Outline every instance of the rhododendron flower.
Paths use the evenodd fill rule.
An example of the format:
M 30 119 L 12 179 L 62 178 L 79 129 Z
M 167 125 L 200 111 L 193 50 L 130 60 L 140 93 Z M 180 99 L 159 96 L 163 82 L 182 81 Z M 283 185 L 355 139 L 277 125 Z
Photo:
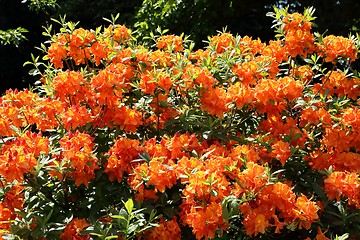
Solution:
M 327 62 L 333 62 L 337 59 L 341 57 L 347 59 L 351 62 L 355 61 L 357 58 L 358 51 L 353 40 L 340 36 L 329 35 L 323 38 L 323 45 L 319 45 L 319 50 L 321 55 L 324 55 L 326 63 Z
M 195 235 L 196 239 L 200 240 L 205 237 L 205 239 L 214 238 L 216 230 L 219 229 L 226 228 L 226 225 L 222 217 L 222 206 L 214 202 L 210 202 L 207 206 L 203 207 L 199 206 L 191 206 L 188 213 L 187 211 L 184 217 L 183 221 L 192 227 L 192 231 Z
M 171 154 L 171 159 L 181 158 L 185 156 L 189 157 L 189 152 L 195 151 L 199 154 L 202 149 L 202 147 L 197 138 L 195 134 L 191 134 L 191 136 L 188 132 L 184 134 L 182 134 L 176 133 L 173 137 L 166 142 L 166 146 L 170 152 Z
M 282 141 L 280 140 L 281 141 L 277 141 L 272 144 L 273 151 L 271 152 L 271 156 L 272 156 L 281 162 L 282 165 L 284 166 L 287 160 L 291 155 L 290 143 Z
M 149 163 L 149 165 L 146 171 L 146 175 L 148 179 L 146 182 L 147 187 L 148 186 L 154 186 L 155 190 L 161 192 L 165 192 L 166 188 L 170 188 L 174 185 L 176 184 L 176 174 L 174 168 L 174 164 L 171 160 L 166 165 L 162 163 L 160 159 L 153 158 Z
M 65 166 L 74 171 L 69 173 L 70 177 L 75 180 L 75 185 L 79 186 L 83 184 L 88 187 L 89 181 L 95 177 L 95 170 L 99 168 L 97 164 L 98 159 L 94 156 L 93 151 L 94 146 L 93 139 L 90 135 L 77 131 L 74 133 L 70 133 L 62 138 L 60 141 L 60 146 L 62 150 L 60 155 L 61 161 L 65 161 Z
M 181 38 L 182 37 L 171 35 L 164 35 L 160 37 L 157 42 L 157 45 L 159 49 L 166 49 L 164 50 L 172 49 L 176 52 L 179 52 L 183 50 L 183 45 L 182 47 L 183 41 Z
M 291 14 L 287 14 L 283 20 L 284 25 L 285 43 L 285 47 L 287 51 L 292 57 L 296 57 L 298 55 L 305 56 L 314 52 L 315 50 L 315 43 L 314 45 L 315 40 L 314 35 L 310 32 L 312 24 L 306 17 L 298 13 Z
M 151 230 L 145 232 L 144 237 L 145 240 L 154 240 L 163 239 L 180 240 L 181 238 L 181 230 L 177 222 L 177 218 L 175 216 L 173 219 L 169 221 L 165 221 L 165 219 L 161 218 L 159 223 L 158 226 Z
M 89 226 L 89 224 L 86 219 L 82 219 L 74 218 L 71 222 L 67 224 L 63 232 L 63 233 L 60 234 L 60 239 L 65 240 L 88 240 L 92 237 L 88 234 L 86 235 L 82 235 L 81 232 L 81 231 Z
M 10 230 L 11 219 L 12 220 L 16 219 L 15 218 L 15 215 L 13 213 L 9 208 L 5 207 L 3 203 L 0 203 L 0 232 L 1 230 L 6 232 L 6 230 Z
M 104 34 L 104 36 L 112 39 L 120 43 L 125 42 L 131 37 L 131 30 L 126 27 L 127 26 L 116 24 L 118 25 L 110 25 L 106 28 L 104 30 L 103 36 Z
M 5 197 L 3 200 L 3 204 L 12 211 L 14 212 L 16 210 L 14 209 L 21 210 L 23 209 L 24 199 L 24 191 L 23 193 L 24 187 L 19 185 L 15 185 L 11 187 L 11 188 L 7 193 L 6 191 Z
M 234 42 L 235 40 L 232 34 L 228 33 L 223 33 L 212 37 L 210 41 L 211 45 L 216 47 L 215 48 L 217 53 L 221 53 L 225 52 L 227 48 L 234 45 Z
M 324 181 L 324 186 L 325 192 L 329 199 L 330 200 L 335 200 L 340 201 L 343 197 L 348 199 L 348 205 L 355 205 L 360 208 L 360 197 L 359 193 L 360 187 L 360 183 L 358 174 L 354 173 L 346 172 L 335 171 L 328 176 Z
M 48 51 L 48 58 L 49 58 L 51 63 L 53 63 L 55 68 L 63 68 L 63 60 L 65 60 L 67 56 L 67 51 L 63 43 L 57 42 L 53 42 L 49 48 Z
M 133 165 L 132 161 L 138 158 L 138 155 L 141 151 L 140 143 L 138 140 L 134 140 L 125 138 L 118 138 L 110 149 L 108 153 L 109 157 L 105 166 L 104 172 L 108 174 L 110 181 L 116 180 L 121 183 L 125 172 L 130 173 L 132 169 L 132 165 Z
M 243 222 L 246 232 L 250 236 L 256 236 L 261 233 L 262 235 L 269 228 L 273 226 L 276 227 L 275 232 L 279 233 L 283 227 L 289 224 L 295 224 L 300 228 L 304 228 L 309 229 L 312 223 L 318 219 L 317 211 L 320 209 L 315 202 L 310 201 L 309 199 L 302 195 L 297 198 L 295 194 L 288 185 L 280 182 L 266 186 L 254 197 L 255 199 L 250 202 L 246 202 L 240 205 L 240 210 L 243 214 Z
M 18 137 L 2 146 L 0 156 L 0 174 L 4 177 L 7 182 L 11 182 L 15 180 L 21 182 L 24 178 L 24 174 L 34 172 L 34 167 L 38 164 L 37 159 L 41 153 L 48 154 L 50 150 L 49 145 L 49 139 L 42 137 L 41 133 L 38 134 L 27 131 L 26 133 Z
M 224 113 L 227 113 L 229 110 L 228 103 L 230 102 L 230 98 L 228 96 L 226 92 L 223 88 L 215 87 L 217 88 L 210 88 L 205 91 L 202 95 L 201 97 L 201 101 L 202 105 L 201 104 L 201 109 L 206 111 L 210 113 L 208 114 L 219 116 L 217 117 L 222 118 Z
M 112 24 L 104 29 L 87 30 L 61 19 L 61 33 L 54 36 L 44 48 L 46 56 L 34 59 L 34 75 L 42 75 L 34 90 L 8 90 L 0 99 L 0 239 L 8 237 L 23 239 L 48 237 L 64 239 L 153 239 L 182 238 L 209 239 L 245 237 L 264 239 L 280 237 L 285 239 L 290 231 L 304 238 L 326 239 L 347 230 L 354 239 L 359 235 L 354 228 L 360 207 L 360 81 L 354 61 L 358 58 L 358 40 L 354 37 L 321 36 L 312 32 L 313 8 L 305 9 L 304 14 L 288 13 L 287 7 L 268 14 L 275 18 L 276 39 L 266 43 L 248 36 L 234 36 L 226 31 L 210 37 L 207 47 L 193 51 L 193 42 L 180 36 L 171 35 L 151 36 L 156 44 L 149 48 L 131 35 L 131 31 L 123 25 Z M 339 210 L 346 220 L 342 229 L 338 230 L 336 222 L 328 221 L 328 216 L 337 216 Z

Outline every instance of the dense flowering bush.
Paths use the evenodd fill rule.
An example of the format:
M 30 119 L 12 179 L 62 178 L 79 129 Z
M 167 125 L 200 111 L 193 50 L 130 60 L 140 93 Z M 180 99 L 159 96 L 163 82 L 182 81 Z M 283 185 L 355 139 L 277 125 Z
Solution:
M 149 37 L 155 42 L 151 49 L 138 44 L 126 27 L 112 22 L 110 26 L 93 30 L 77 28 L 75 24 L 62 20 L 60 32 L 53 36 L 47 31 L 50 41 L 41 47 L 45 51 L 44 62 L 34 57 L 34 75 L 40 75 L 38 86 L 32 90 L 9 90 L 0 99 L 0 165 L 1 185 L 0 226 L 3 239 L 245 239 L 250 238 L 273 239 L 288 239 L 292 237 L 303 239 L 359 238 L 360 227 L 360 112 L 359 108 L 360 80 L 352 65 L 357 59 L 359 43 L 355 37 L 325 36 L 312 32 L 313 9 L 309 8 L 302 14 L 277 9 L 269 15 L 275 18 L 276 39 L 267 43 L 246 36 L 242 37 L 223 32 L 209 38 L 208 47 L 194 51 L 194 44 L 182 36 L 166 35 L 160 30 Z

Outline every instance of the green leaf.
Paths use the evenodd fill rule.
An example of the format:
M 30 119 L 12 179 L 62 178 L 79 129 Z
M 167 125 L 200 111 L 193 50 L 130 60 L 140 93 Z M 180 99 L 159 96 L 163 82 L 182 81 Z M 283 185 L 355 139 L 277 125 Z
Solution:
M 344 234 L 340 236 L 336 235 L 336 238 L 334 239 L 339 240 L 345 240 L 349 238 L 349 234 L 347 233 Z
M 125 207 L 128 213 L 131 214 L 133 210 L 134 206 L 134 205 L 133 201 L 130 197 L 125 204 Z
M 212 189 L 210 193 L 212 196 L 217 197 L 218 196 L 218 192 L 216 190 Z
M 327 199 L 327 198 L 323 189 L 324 188 L 321 188 L 317 183 L 313 183 L 311 184 L 313 188 L 315 193 L 322 199 L 325 200 L 323 199 Z
M 117 239 L 120 237 L 118 236 L 109 236 L 104 239 L 106 240 L 113 239 Z
M 120 219 L 127 220 L 127 218 L 125 216 L 121 215 L 112 215 L 109 217 L 116 219 Z
M 53 208 L 49 213 L 44 220 L 44 224 L 46 224 L 52 215 L 53 213 Z

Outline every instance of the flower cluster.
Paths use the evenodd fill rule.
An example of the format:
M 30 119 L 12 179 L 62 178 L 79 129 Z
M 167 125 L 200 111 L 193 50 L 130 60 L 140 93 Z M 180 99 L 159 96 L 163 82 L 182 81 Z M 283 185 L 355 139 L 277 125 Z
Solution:
M 14 181 L 22 182 L 24 179 L 24 174 L 33 173 L 35 168 L 38 164 L 37 158 L 38 158 L 40 154 L 48 154 L 50 150 L 49 147 L 49 139 L 42 137 L 42 134 L 32 133 L 30 131 L 26 131 L 23 135 L 16 138 L 12 140 L 7 141 L 1 148 L 0 160 L 0 174 L 6 181 L 10 183 Z
M 88 240 L 90 239 L 90 235 L 82 235 L 80 234 L 83 229 L 89 226 L 89 223 L 85 220 L 87 219 L 81 219 L 75 218 L 69 223 L 68 223 L 63 232 L 63 233 L 60 234 L 60 239 L 65 240 L 70 240 L 68 239 L 75 240 Z
M 259 237 L 264 238 L 284 238 L 292 231 L 305 239 L 324 239 L 347 232 L 354 238 L 359 237 L 360 187 L 359 177 L 360 131 L 360 77 L 351 67 L 357 59 L 359 41 L 353 37 L 321 36 L 312 32 L 312 10 L 306 10 L 304 14 L 296 13 L 288 14 L 286 9 L 276 9 L 274 16 L 277 39 L 266 42 L 246 36 L 242 37 L 223 32 L 209 38 L 209 46 L 193 51 L 193 44 L 186 37 L 171 35 L 150 36 L 155 44 L 149 48 L 139 44 L 124 25 L 113 24 L 95 31 L 78 28 L 72 23 L 63 23 L 61 32 L 52 37 L 44 54 L 49 63 L 42 65 L 35 58 L 34 67 L 47 66 L 45 71 L 37 69 L 40 74 L 40 84 L 33 90 L 8 90 L 0 99 L 0 235 L 10 238 L 35 239 L 150 239 L 181 238 L 198 239 Z M 336 226 L 339 222 L 344 226 L 340 229 Z

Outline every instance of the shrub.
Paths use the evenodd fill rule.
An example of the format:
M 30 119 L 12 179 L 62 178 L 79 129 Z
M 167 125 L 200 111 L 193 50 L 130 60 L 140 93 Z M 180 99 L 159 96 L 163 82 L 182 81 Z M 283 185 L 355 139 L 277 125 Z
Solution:
M 242 37 L 223 32 L 210 37 L 207 48 L 193 51 L 194 44 L 183 36 L 166 35 L 160 29 L 149 36 L 155 41 L 151 48 L 138 45 L 130 30 L 112 20 L 108 27 L 91 30 L 77 28 L 76 24 L 62 20 L 60 33 L 52 36 L 50 27 L 45 33 L 50 39 L 47 45 L 42 45 L 45 54 L 41 62 L 39 57 L 33 57 L 34 70 L 30 74 L 39 75 L 38 87 L 28 90 L 9 90 L 0 99 L 0 131 L 1 137 L 0 170 L 2 187 L 0 209 L 2 238 L 44 239 L 207 239 L 288 238 L 317 239 L 359 237 L 359 210 L 360 205 L 359 158 L 359 75 L 351 66 L 357 58 L 359 41 L 354 37 L 325 36 L 312 32 L 313 9 L 309 8 L 302 14 L 277 9 L 272 13 L 277 39 L 267 43 L 246 36 Z

